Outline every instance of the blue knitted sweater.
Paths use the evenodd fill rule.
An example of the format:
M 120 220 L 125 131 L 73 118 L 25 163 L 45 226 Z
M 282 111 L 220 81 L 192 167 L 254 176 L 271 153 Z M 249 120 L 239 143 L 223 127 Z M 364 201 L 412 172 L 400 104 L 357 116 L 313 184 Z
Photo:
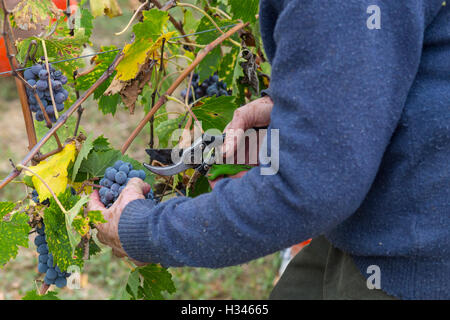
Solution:
M 269 94 L 274 102 L 270 128 L 280 130 L 280 163 L 277 175 L 262 176 L 258 167 L 253 169 L 241 179 L 225 179 L 218 183 L 213 192 L 193 199 L 176 198 L 154 207 L 150 200 L 135 200 L 123 210 L 119 225 L 119 234 L 123 247 L 132 258 L 146 262 L 159 262 L 166 266 L 192 266 L 216 268 L 240 264 L 323 234 L 337 247 L 352 255 L 362 274 L 367 276 L 367 266 L 377 265 L 381 272 L 381 288 L 389 294 L 406 299 L 450 299 L 450 7 L 442 5 L 442 0 L 383 1 L 379 0 L 313 1 L 295 0 L 262 0 L 260 4 L 260 23 L 265 49 L 273 68 Z M 380 9 L 380 28 L 369 28 L 367 20 L 374 14 L 367 8 L 376 4 Z

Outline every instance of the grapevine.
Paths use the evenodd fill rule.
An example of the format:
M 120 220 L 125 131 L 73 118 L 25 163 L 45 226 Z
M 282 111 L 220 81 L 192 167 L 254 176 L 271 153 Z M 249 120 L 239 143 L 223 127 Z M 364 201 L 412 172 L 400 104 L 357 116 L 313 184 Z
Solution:
M 87 204 L 92 193 L 98 189 L 101 202 L 108 208 L 112 206 L 132 178 L 141 179 L 152 186 L 146 197 L 157 203 L 178 196 L 194 197 L 210 191 L 206 177 L 200 177 L 189 170 L 172 177 L 155 176 L 144 169 L 142 162 L 163 166 L 167 164 L 160 150 L 175 147 L 181 140 L 172 141 L 172 134 L 181 127 L 192 133 L 200 123 L 202 132 L 212 129 L 223 130 L 232 117 L 234 110 L 259 95 L 260 90 L 267 88 L 270 70 L 263 53 L 258 24 L 258 1 L 250 0 L 245 10 L 235 0 L 193 1 L 173 1 L 141 0 L 127 23 L 111 34 L 129 34 L 129 40 L 120 47 L 110 46 L 96 47 L 91 38 L 95 32 L 93 21 L 104 14 L 113 19 L 124 12 L 117 1 L 89 0 L 72 1 L 22 0 L 14 7 L 9 6 L 7 0 L 0 0 L 3 16 L 3 41 L 5 45 L 0 76 L 14 76 L 28 140 L 28 154 L 22 159 L 10 159 L 12 171 L 0 181 L 0 191 L 13 181 L 22 183 L 28 191 L 24 198 L 0 202 L 0 230 L 5 233 L 0 235 L 0 268 L 17 256 L 19 247 L 28 247 L 28 240 L 33 241 L 38 254 L 36 264 L 39 275 L 35 280 L 40 289 L 26 292 L 24 299 L 58 298 L 51 287 L 71 291 L 70 284 L 79 274 L 67 271 L 74 266 L 81 272 L 91 256 L 100 253 L 101 249 L 96 238 L 95 227 L 107 221 L 99 211 L 88 211 Z M 98 114 L 113 115 L 122 108 L 132 114 L 141 107 L 145 113 L 118 151 L 101 133 L 89 132 L 83 128 L 83 109 L 91 106 L 85 102 L 90 96 L 94 99 Z M 121 299 L 161 299 L 175 291 L 170 272 L 161 266 L 153 264 L 141 267 L 130 266 L 130 280 L 125 286 Z M 149 158 L 132 159 L 127 153 L 138 135 L 148 138 L 149 144 L 132 146 L 137 149 L 150 147 Z M 83 48 L 93 46 L 95 53 L 83 54 Z M 27 31 L 27 35 L 18 37 L 19 32 Z

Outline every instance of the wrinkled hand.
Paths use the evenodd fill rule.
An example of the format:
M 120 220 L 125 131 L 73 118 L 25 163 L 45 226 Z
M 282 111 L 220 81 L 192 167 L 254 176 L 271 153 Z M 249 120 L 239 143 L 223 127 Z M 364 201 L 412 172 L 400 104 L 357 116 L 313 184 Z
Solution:
M 264 127 L 270 125 L 271 113 L 273 106 L 273 102 L 269 96 L 265 96 L 249 103 L 237 109 L 234 113 L 232 121 L 227 125 L 224 131 L 227 134 L 224 142 L 224 146 L 222 151 L 225 157 L 230 154 L 234 155 L 234 159 L 238 159 L 235 154 L 239 148 L 241 143 L 246 143 L 243 139 L 243 133 L 247 130 L 256 127 Z M 229 177 L 232 178 L 239 178 L 245 175 L 248 171 L 244 171 Z M 223 178 L 223 176 L 209 182 L 212 188 Z M 248 146 L 246 146 L 246 159 L 249 159 L 249 153 Z M 233 130 L 239 130 L 231 134 L 229 133 Z
M 90 211 L 101 211 L 107 223 L 97 225 L 96 227 L 98 231 L 97 236 L 100 242 L 111 247 L 115 256 L 122 257 L 127 256 L 127 255 L 122 246 L 119 238 L 118 229 L 119 222 L 122 212 L 129 202 L 139 199 L 145 199 L 144 195 L 150 192 L 150 186 L 140 179 L 138 178 L 133 178 L 128 183 L 126 187 L 112 206 L 108 210 L 100 200 L 99 194 L 97 190 L 92 193 L 90 202 L 88 204 L 87 209 Z M 133 260 L 134 263 L 138 265 L 144 265 L 141 263 Z
M 229 134 L 225 137 L 223 154 L 227 155 L 227 153 L 235 152 L 243 141 L 242 137 L 244 132 L 249 129 L 256 127 L 264 127 L 270 125 L 271 116 L 271 112 L 273 108 L 273 102 L 269 96 L 265 96 L 249 103 L 235 110 L 232 121 L 226 126 L 224 132 L 227 133 L 231 133 L 235 130 L 239 130 L 235 133 L 241 133 L 237 135 L 237 142 L 232 134 Z

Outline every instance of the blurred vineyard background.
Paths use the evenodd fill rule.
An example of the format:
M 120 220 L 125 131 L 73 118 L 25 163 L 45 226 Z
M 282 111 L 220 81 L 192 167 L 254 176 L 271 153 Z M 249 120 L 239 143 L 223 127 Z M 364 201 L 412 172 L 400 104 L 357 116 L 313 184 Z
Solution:
M 244 265 L 216 270 L 187 268 L 171 269 L 177 290 L 169 299 L 267 299 L 277 276 L 280 260 L 278 253 L 251 262 Z M 2 77 L 0 81 L 0 178 L 6 176 L 11 169 L 8 159 L 19 160 L 27 153 L 27 140 L 20 106 L 13 77 Z M 63 299 L 114 299 L 114 294 L 127 280 L 128 267 L 120 260 L 112 256 L 111 250 L 103 247 L 103 253 L 93 258 L 87 263 L 82 278 L 82 288 L 78 290 L 63 289 L 59 295 Z M 143 116 L 142 108 L 137 108 L 134 115 L 123 109 L 118 110 L 114 118 L 110 115 L 104 116 L 96 107 L 91 98 L 85 105 L 86 109 L 81 124 L 89 132 L 104 133 L 114 147 L 119 148 Z M 20 299 L 25 292 L 33 288 L 33 281 L 37 276 L 37 255 L 31 240 L 29 249 L 21 249 L 17 259 L 8 263 L 0 272 L 0 299 Z M 117 37 L 113 34 L 119 31 L 127 24 L 139 2 L 135 0 L 119 0 L 123 13 L 122 17 L 113 18 L 101 17 L 95 20 L 93 39 L 95 46 L 92 50 L 98 50 L 101 45 L 112 45 L 122 46 L 129 37 L 129 32 Z M 12 183 L 0 192 L 0 201 L 17 200 L 21 194 L 26 197 L 25 188 L 22 184 Z M 147 143 L 143 137 L 138 138 L 129 152 L 133 158 L 145 161 L 145 148 Z

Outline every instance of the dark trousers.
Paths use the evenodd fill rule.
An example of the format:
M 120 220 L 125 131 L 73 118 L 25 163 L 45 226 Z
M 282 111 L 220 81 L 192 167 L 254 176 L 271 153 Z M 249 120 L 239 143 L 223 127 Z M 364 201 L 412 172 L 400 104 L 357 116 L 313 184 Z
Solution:
M 345 299 L 386 300 L 397 299 L 378 289 L 368 289 L 366 282 L 366 278 L 362 275 L 350 256 L 342 251 L 332 246 L 331 243 L 324 237 L 322 236 L 315 239 L 307 246 L 300 251 L 292 260 L 287 267 L 285 271 L 270 295 L 270 299 L 277 300 L 340 300 Z

